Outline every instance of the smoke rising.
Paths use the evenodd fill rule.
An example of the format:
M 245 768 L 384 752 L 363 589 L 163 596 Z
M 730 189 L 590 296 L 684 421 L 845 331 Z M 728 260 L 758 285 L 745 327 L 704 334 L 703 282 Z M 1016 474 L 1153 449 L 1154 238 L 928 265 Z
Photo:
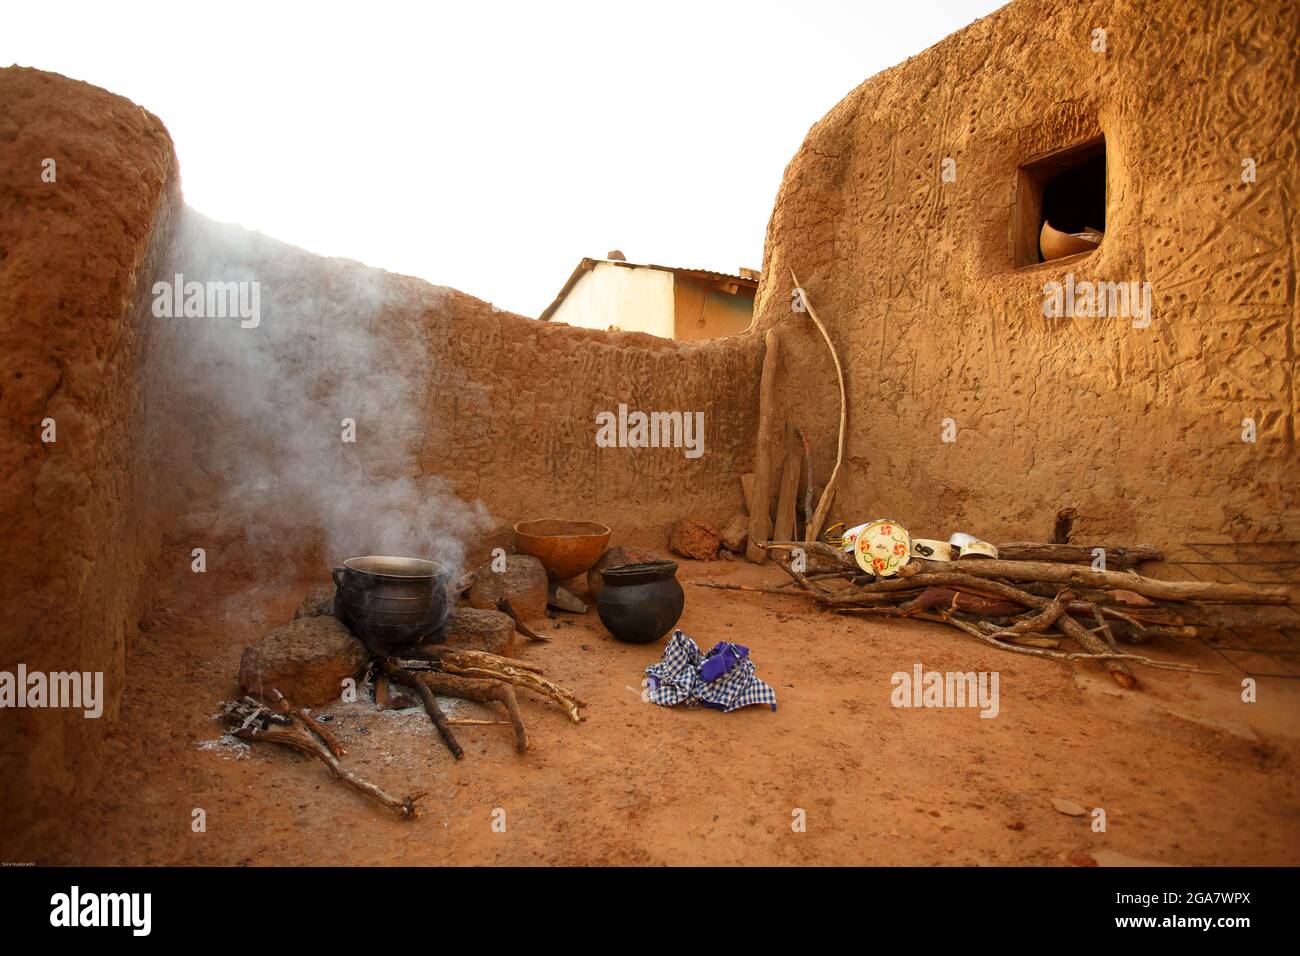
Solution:
M 172 456 L 191 534 L 242 535 L 255 555 L 300 556 L 319 546 L 332 564 L 363 553 L 428 557 L 456 570 L 463 561 L 466 541 L 492 524 L 482 503 L 461 501 L 439 476 L 422 474 L 420 452 L 428 431 L 425 410 L 439 350 L 419 316 L 440 309 L 447 291 L 345 260 L 326 259 L 235 226 L 217 223 L 187 208 L 179 222 L 170 267 L 188 282 L 259 283 L 261 318 L 254 328 L 236 318 L 201 317 L 164 318 L 175 355 L 168 364 L 164 406 L 156 410 L 154 448 Z M 354 423 L 355 442 L 344 441 L 347 419 Z

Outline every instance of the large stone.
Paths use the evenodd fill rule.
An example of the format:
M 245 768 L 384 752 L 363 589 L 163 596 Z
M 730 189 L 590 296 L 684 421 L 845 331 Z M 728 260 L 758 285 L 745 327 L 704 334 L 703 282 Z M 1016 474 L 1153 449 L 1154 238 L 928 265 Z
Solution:
M 511 646 L 516 632 L 514 621 L 507 615 L 500 612 L 469 607 L 458 607 L 451 612 L 445 638 L 442 645 L 459 649 L 483 651 L 504 656 Z
M 527 555 L 506 555 L 504 570 L 494 572 L 491 561 L 478 568 L 468 596 L 469 604 L 476 609 L 496 610 L 498 601 L 503 597 L 509 599 L 517 615 L 524 620 L 545 617 L 548 594 L 548 581 L 545 569 L 537 558 Z
M 701 518 L 686 517 L 678 519 L 672 526 L 670 531 L 669 546 L 672 551 L 685 557 L 700 560 L 711 560 L 715 558 L 719 547 L 719 530 L 710 522 Z
M 344 679 L 357 677 L 369 656 L 364 646 L 343 624 L 329 614 L 299 618 L 266 634 L 257 644 L 247 647 L 240 660 L 239 681 L 244 690 L 259 696 L 267 696 L 274 687 L 300 706 L 316 706 L 337 700 L 342 692 Z
M 335 588 L 333 584 L 315 586 L 304 596 L 293 616 L 294 621 L 301 618 L 323 615 L 333 615 Z
M 596 599 L 603 585 L 602 571 L 607 568 L 628 564 L 661 560 L 659 555 L 647 549 L 620 546 L 609 548 L 588 573 L 587 578 L 589 592 L 592 599 Z
M 720 533 L 720 544 L 728 551 L 736 553 L 744 553 L 747 544 L 749 529 L 749 517 L 739 513 L 732 516 L 723 527 Z

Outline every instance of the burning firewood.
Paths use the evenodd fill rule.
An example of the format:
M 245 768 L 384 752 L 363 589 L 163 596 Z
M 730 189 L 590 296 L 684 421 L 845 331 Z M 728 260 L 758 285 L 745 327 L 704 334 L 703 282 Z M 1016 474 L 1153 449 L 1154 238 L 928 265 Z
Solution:
M 479 651 L 433 646 L 418 649 L 421 666 L 433 664 L 445 672 L 471 677 L 499 680 L 530 691 L 557 702 L 575 724 L 582 720 L 579 708 L 587 705 L 576 694 L 544 677 L 540 667 L 523 661 Z
M 344 752 L 331 733 L 294 706 L 277 690 L 271 690 L 274 699 L 269 707 L 249 696 L 223 705 L 224 716 L 234 727 L 232 735 L 244 741 L 275 743 L 322 761 L 340 781 L 392 810 L 405 819 L 413 819 L 416 814 L 416 801 L 425 795 L 421 793 L 409 795 L 400 800 L 342 766 L 337 755 Z
M 385 661 L 382 665 L 384 675 L 415 690 L 448 749 L 458 761 L 464 757 L 463 750 L 451 732 L 447 718 L 440 708 L 430 687 L 416 674 L 389 661 Z
M 452 725 L 493 725 L 501 721 L 448 720 L 438 707 L 435 694 L 459 697 L 489 703 L 502 703 L 515 732 L 517 749 L 521 752 L 529 750 L 530 742 L 518 705 L 514 688 L 523 688 L 559 703 L 574 723 L 581 721 L 579 707 L 586 705 L 574 693 L 545 678 L 537 665 L 480 651 L 433 646 L 411 648 L 400 657 L 393 657 L 381 662 L 382 672 L 391 679 L 415 689 L 448 748 L 459 760 L 464 752 L 450 731 Z
M 418 674 L 418 680 L 432 692 L 484 702 L 499 702 L 505 707 L 516 738 L 516 748 L 521 753 L 527 752 L 531 746 L 513 688 L 508 684 L 499 680 L 458 676 L 436 671 L 431 671 Z

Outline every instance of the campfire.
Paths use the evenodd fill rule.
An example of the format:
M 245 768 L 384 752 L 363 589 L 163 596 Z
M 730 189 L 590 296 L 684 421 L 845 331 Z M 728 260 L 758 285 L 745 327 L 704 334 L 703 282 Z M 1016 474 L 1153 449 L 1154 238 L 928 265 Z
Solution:
M 347 752 L 326 724 L 287 692 L 296 684 L 314 705 L 328 702 L 365 666 L 364 686 L 379 710 L 422 706 L 446 748 L 457 761 L 465 756 L 453 727 L 509 726 L 518 754 L 532 747 L 516 691 L 524 690 L 558 705 L 573 723 L 580 723 L 585 702 L 570 690 L 548 679 L 541 666 L 493 652 L 510 646 L 516 633 L 531 641 L 549 641 L 524 621 L 544 614 L 547 606 L 587 608 L 558 583 L 592 570 L 603 556 L 622 553 L 606 548 L 611 529 L 593 522 L 546 521 L 521 523 L 515 530 L 516 547 L 525 553 L 499 557 L 456 579 L 441 565 L 425 559 L 384 556 L 354 557 L 333 570 L 333 587 L 318 587 L 304 599 L 293 622 L 268 634 L 259 645 L 246 649 L 239 673 L 246 695 L 221 707 L 235 739 L 275 743 L 324 762 L 337 779 L 409 820 L 415 818 L 420 792 L 398 798 L 346 768 L 340 760 Z M 481 719 L 450 716 L 439 706 L 439 695 L 501 707 L 505 719 Z M 414 700 L 392 685 L 414 692 Z

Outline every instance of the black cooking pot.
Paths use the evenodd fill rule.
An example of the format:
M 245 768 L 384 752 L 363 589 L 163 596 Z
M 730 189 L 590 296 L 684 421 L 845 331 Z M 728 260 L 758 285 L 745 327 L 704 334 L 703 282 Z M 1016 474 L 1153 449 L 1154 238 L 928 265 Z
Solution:
M 381 652 L 391 647 L 441 640 L 449 612 L 445 588 L 449 573 L 442 565 L 424 559 L 381 556 L 367 556 L 349 559 L 332 571 L 336 589 L 333 613 L 373 650 Z
M 679 564 L 669 559 L 649 562 L 621 565 L 601 570 L 603 585 L 597 597 L 597 609 L 600 619 L 615 638 L 628 643 L 642 644 L 654 641 L 669 632 L 680 618 L 684 605 L 684 591 L 675 576 Z

